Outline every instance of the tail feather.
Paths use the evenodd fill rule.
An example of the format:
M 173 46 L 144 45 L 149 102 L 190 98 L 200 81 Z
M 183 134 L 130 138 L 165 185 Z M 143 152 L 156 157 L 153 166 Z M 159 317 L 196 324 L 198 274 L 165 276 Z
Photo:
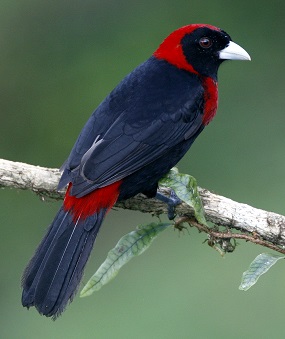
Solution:
M 107 210 L 103 208 L 96 213 L 84 219 L 77 218 L 75 221 L 73 215 L 62 207 L 54 220 L 32 259 L 25 270 L 22 281 L 23 290 L 22 301 L 23 306 L 28 307 L 35 306 L 40 313 L 47 316 L 51 316 L 55 318 L 63 311 L 68 302 L 72 300 L 82 276 L 85 265 L 88 259 L 102 222 Z

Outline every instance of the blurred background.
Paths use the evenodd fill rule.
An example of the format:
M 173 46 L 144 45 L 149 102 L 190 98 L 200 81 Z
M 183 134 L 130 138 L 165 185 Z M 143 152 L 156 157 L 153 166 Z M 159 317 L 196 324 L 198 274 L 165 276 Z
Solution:
M 227 197 L 264 209 L 284 214 L 285 210 L 284 67 L 284 2 L 274 0 L 263 5 L 259 2 L 214 0 L 147 0 L 140 2 L 127 0 L 39 1 L 2 0 L 0 6 L 0 113 L 1 117 L 0 158 L 49 167 L 58 167 L 63 163 L 86 120 L 99 103 L 125 75 L 151 55 L 164 38 L 176 28 L 191 23 L 208 23 L 221 27 L 229 33 L 234 41 L 246 49 L 252 58 L 252 62 L 228 62 L 222 65 L 219 74 L 219 109 L 216 118 L 197 140 L 191 150 L 179 164 L 180 171 L 191 174 L 197 178 L 199 185 Z M 81 300 L 78 296 L 56 323 L 38 315 L 34 309 L 22 309 L 20 281 L 23 270 L 59 207 L 59 202 L 41 202 L 37 196 L 29 192 L 3 189 L 0 195 L 0 273 L 0 337 L 5 339 L 64 338 L 157 338 L 285 338 L 284 322 L 285 298 L 284 290 L 285 268 L 280 262 L 247 293 L 238 290 L 242 273 L 254 258 L 266 249 L 241 242 L 234 253 L 223 258 L 215 251 L 203 243 L 206 236 L 193 230 L 179 234 L 171 229 L 163 232 L 148 251 L 128 264 L 113 281 L 93 296 Z M 106 219 L 85 273 L 84 282 L 88 280 L 120 237 L 140 223 L 152 221 L 152 216 L 120 210 L 111 212 Z

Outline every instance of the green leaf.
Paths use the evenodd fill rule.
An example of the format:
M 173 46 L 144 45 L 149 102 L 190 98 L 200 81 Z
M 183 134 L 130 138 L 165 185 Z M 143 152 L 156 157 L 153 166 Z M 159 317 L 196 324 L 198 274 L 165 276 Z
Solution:
M 142 254 L 150 245 L 160 232 L 166 229 L 172 223 L 152 223 L 145 225 L 140 225 L 136 230 L 129 233 L 122 237 L 117 244 L 108 254 L 106 259 L 96 272 L 90 279 L 81 291 L 80 296 L 81 297 L 89 296 L 94 292 L 99 290 L 102 286 L 106 284 L 116 276 L 121 268 L 124 265 L 135 256 Z
M 186 203 L 194 209 L 194 214 L 196 219 L 200 224 L 207 225 L 204 210 L 201 199 L 199 194 L 196 180 L 193 176 L 186 174 L 179 173 L 178 169 L 174 167 L 170 171 L 169 173 L 162 178 L 159 182 L 159 186 L 169 187 L 169 188 L 173 189 L 177 196 Z
M 285 257 L 275 254 L 263 253 L 259 255 L 258 255 L 250 265 L 249 269 L 243 273 L 241 284 L 240 283 L 239 289 L 242 290 L 246 291 L 247 290 L 255 284 L 261 275 L 265 273 L 280 259 L 284 259 Z

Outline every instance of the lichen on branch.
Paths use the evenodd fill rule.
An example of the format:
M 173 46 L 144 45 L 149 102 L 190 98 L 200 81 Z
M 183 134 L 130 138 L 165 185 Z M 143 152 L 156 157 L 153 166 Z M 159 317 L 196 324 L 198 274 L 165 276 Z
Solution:
M 199 192 L 204 206 L 205 214 L 207 220 L 217 225 L 239 230 L 242 234 L 246 234 L 250 233 L 256 237 L 282 249 L 285 245 L 285 216 L 259 209 L 253 207 L 210 192 L 207 189 L 199 188 Z M 65 191 L 57 192 L 57 184 L 60 177 L 60 173 L 58 169 L 48 168 L 0 159 L 0 187 L 3 187 L 27 190 L 31 190 L 42 197 L 52 199 L 62 199 Z M 121 208 L 140 211 L 146 213 L 160 214 L 167 213 L 167 208 L 165 204 L 155 199 L 147 199 L 144 195 L 140 194 L 130 199 L 118 203 L 114 206 Z M 176 207 L 176 212 L 178 216 L 184 216 L 193 217 L 193 209 L 184 202 Z M 169 189 L 161 187 L 160 191 L 165 194 L 169 194 Z

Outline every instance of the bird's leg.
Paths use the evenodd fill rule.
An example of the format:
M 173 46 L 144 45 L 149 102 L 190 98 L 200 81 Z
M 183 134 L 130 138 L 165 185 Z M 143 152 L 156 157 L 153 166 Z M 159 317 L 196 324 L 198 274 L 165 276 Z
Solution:
M 168 217 L 171 221 L 172 220 L 176 217 L 175 211 L 175 207 L 183 201 L 179 198 L 178 197 L 174 191 L 174 190 L 171 189 L 169 197 L 162 194 L 163 193 L 157 192 L 155 197 L 159 200 L 166 203 L 168 207 Z

